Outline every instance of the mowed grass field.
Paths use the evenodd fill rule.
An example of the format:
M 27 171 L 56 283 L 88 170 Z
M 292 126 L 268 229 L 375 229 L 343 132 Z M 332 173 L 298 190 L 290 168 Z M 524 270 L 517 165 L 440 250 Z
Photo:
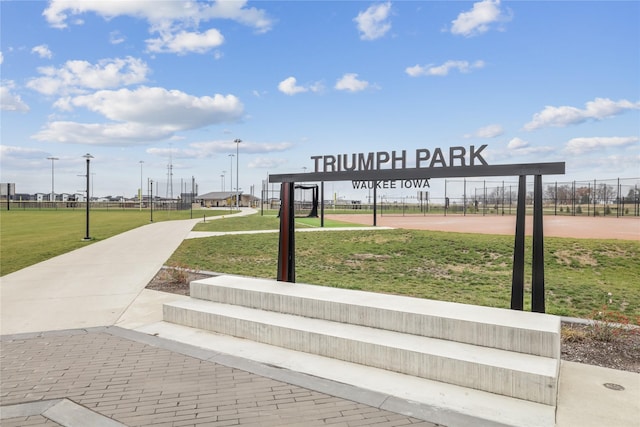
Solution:
M 397 229 L 296 233 L 296 278 L 298 282 L 506 308 L 510 305 L 513 236 L 503 236 Z M 591 317 L 608 304 L 608 309 L 622 314 L 636 325 L 640 321 L 640 242 L 634 241 L 559 238 L 545 237 L 545 263 L 546 305 L 548 313 L 576 317 Z M 278 233 L 268 234 L 232 235 L 185 240 L 166 264 L 216 272 L 268 278 L 276 278 Z M 31 260 L 58 254 L 88 244 L 80 241 L 84 235 L 84 216 L 62 216 L 58 211 L 46 212 L 25 212 L 16 231 L 10 227 L 19 217 L 0 214 L 2 224 L 0 244 L 2 259 L 2 274 L 7 274 L 5 263 L 13 266 L 21 263 L 19 253 Z M 99 239 L 148 223 L 148 211 L 138 218 L 135 212 L 102 212 L 103 217 L 92 211 L 92 236 Z M 220 219 L 197 225 L 195 231 L 228 231 L 278 229 L 279 221 L 274 215 L 262 216 L 258 214 L 247 217 Z M 525 276 L 525 309 L 530 310 L 531 265 L 527 264 Z M 318 219 L 299 219 L 296 227 L 318 227 Z M 62 219 L 76 222 L 69 228 L 57 225 Z M 327 226 L 353 225 L 326 221 Z M 529 264 L 532 255 L 528 252 L 525 258 Z M 531 247 L 531 241 L 527 238 L 527 252 Z M 172 219 L 179 219 L 176 212 L 172 212 Z M 66 244 L 59 242 L 64 236 L 67 240 Z M 11 261 L 5 261 L 6 253 Z
M 122 210 L 114 209 L 108 210 L 92 209 L 89 216 L 90 236 L 93 240 L 86 242 L 82 240 L 86 234 L 86 211 L 82 209 L 32 210 L 0 210 L 0 275 L 5 275 L 31 265 L 137 227 L 150 223 L 150 210 Z M 191 211 L 154 211 L 153 222 L 180 219 L 190 219 Z M 213 211 L 193 211 L 194 218 L 200 218 L 204 215 L 211 216 L 221 215 L 229 212 Z

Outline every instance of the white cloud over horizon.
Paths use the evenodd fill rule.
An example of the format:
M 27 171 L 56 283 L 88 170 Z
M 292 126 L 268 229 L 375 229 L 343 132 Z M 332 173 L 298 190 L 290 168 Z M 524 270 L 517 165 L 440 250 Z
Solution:
M 562 106 L 558 107 L 550 106 L 546 106 L 540 113 L 535 113 L 531 121 L 524 125 L 524 130 L 530 131 L 546 127 L 564 127 L 584 122 L 588 120 L 601 120 L 615 116 L 629 110 L 636 110 L 640 109 L 640 102 L 632 102 L 624 99 L 619 101 L 613 101 L 607 98 L 597 98 L 586 103 L 584 109 L 580 109 L 572 106 Z
M 538 154 L 549 153 L 557 150 L 553 147 L 548 146 L 544 146 L 536 147 L 531 145 L 530 142 L 523 140 L 517 137 L 510 140 L 507 145 L 507 149 L 511 154 L 516 155 L 525 155 Z
M 236 144 L 231 140 L 218 140 L 202 142 L 190 143 L 183 147 L 153 147 L 146 149 L 146 153 L 161 157 L 168 157 L 170 154 L 173 158 L 190 159 L 198 159 L 215 158 L 221 155 L 225 156 L 229 153 L 235 153 L 236 149 Z M 256 154 L 264 154 L 287 151 L 294 145 L 288 142 L 274 143 L 262 143 L 248 142 L 242 141 L 238 147 L 240 156 Z M 262 164 L 268 160 L 272 162 L 276 160 L 263 157 L 257 157 L 265 160 Z
M 631 136 L 627 137 L 583 137 L 573 138 L 567 142 L 564 150 L 570 154 L 579 155 L 588 152 L 610 148 L 614 148 L 630 146 L 639 142 L 640 142 L 640 138 L 636 136 Z

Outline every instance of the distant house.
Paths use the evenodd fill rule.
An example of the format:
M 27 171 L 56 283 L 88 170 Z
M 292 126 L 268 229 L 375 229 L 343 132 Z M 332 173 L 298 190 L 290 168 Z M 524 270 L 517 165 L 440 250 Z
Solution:
M 204 207 L 231 207 L 236 206 L 236 192 L 210 192 L 196 196 L 196 201 L 200 203 Z M 252 195 L 248 194 L 244 194 L 240 193 L 239 206 L 242 207 L 254 206 L 259 199 Z
M 234 206 L 236 205 L 235 201 L 236 193 L 230 192 L 211 192 L 196 196 L 196 200 L 204 207 L 223 207 Z M 241 198 L 242 201 L 242 195 Z

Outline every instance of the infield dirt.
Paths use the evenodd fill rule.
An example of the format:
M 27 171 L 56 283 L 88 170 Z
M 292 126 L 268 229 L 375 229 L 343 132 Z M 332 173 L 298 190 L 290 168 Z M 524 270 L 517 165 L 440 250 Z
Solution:
M 408 229 L 504 235 L 515 235 L 516 216 L 498 216 L 458 215 L 438 216 L 424 215 L 400 216 L 379 216 L 377 218 L 377 226 L 385 226 Z M 640 241 L 640 217 L 625 217 L 621 218 L 609 217 L 588 217 L 544 216 L 543 221 L 544 236 L 596 239 L 615 239 Z M 326 218 L 345 222 L 368 225 L 373 225 L 373 215 L 337 214 L 327 214 Z M 533 216 L 526 216 L 525 235 L 531 235 L 533 228 Z

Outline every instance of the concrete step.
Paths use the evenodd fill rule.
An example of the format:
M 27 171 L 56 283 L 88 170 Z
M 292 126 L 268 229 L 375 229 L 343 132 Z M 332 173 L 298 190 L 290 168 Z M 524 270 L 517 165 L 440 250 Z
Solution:
M 555 407 L 430 380 L 311 354 L 269 345 L 253 341 L 166 322 L 157 322 L 140 327 L 136 331 L 211 351 L 209 355 L 202 356 L 207 360 L 321 392 L 450 427 L 503 427 L 507 426 L 530 427 L 555 427 Z
M 555 359 L 439 339 L 356 325 L 213 302 L 193 299 L 164 304 L 163 315 L 165 321 L 251 340 L 267 344 L 402 373 L 428 379 L 550 405 L 555 405 L 559 361 Z
M 235 276 L 220 276 L 191 282 L 191 297 L 206 300 L 258 309 L 358 325 L 447 340 L 552 358 L 560 361 L 560 332 L 561 322 L 559 317 L 544 314 L 510 310 L 359 291 Z

